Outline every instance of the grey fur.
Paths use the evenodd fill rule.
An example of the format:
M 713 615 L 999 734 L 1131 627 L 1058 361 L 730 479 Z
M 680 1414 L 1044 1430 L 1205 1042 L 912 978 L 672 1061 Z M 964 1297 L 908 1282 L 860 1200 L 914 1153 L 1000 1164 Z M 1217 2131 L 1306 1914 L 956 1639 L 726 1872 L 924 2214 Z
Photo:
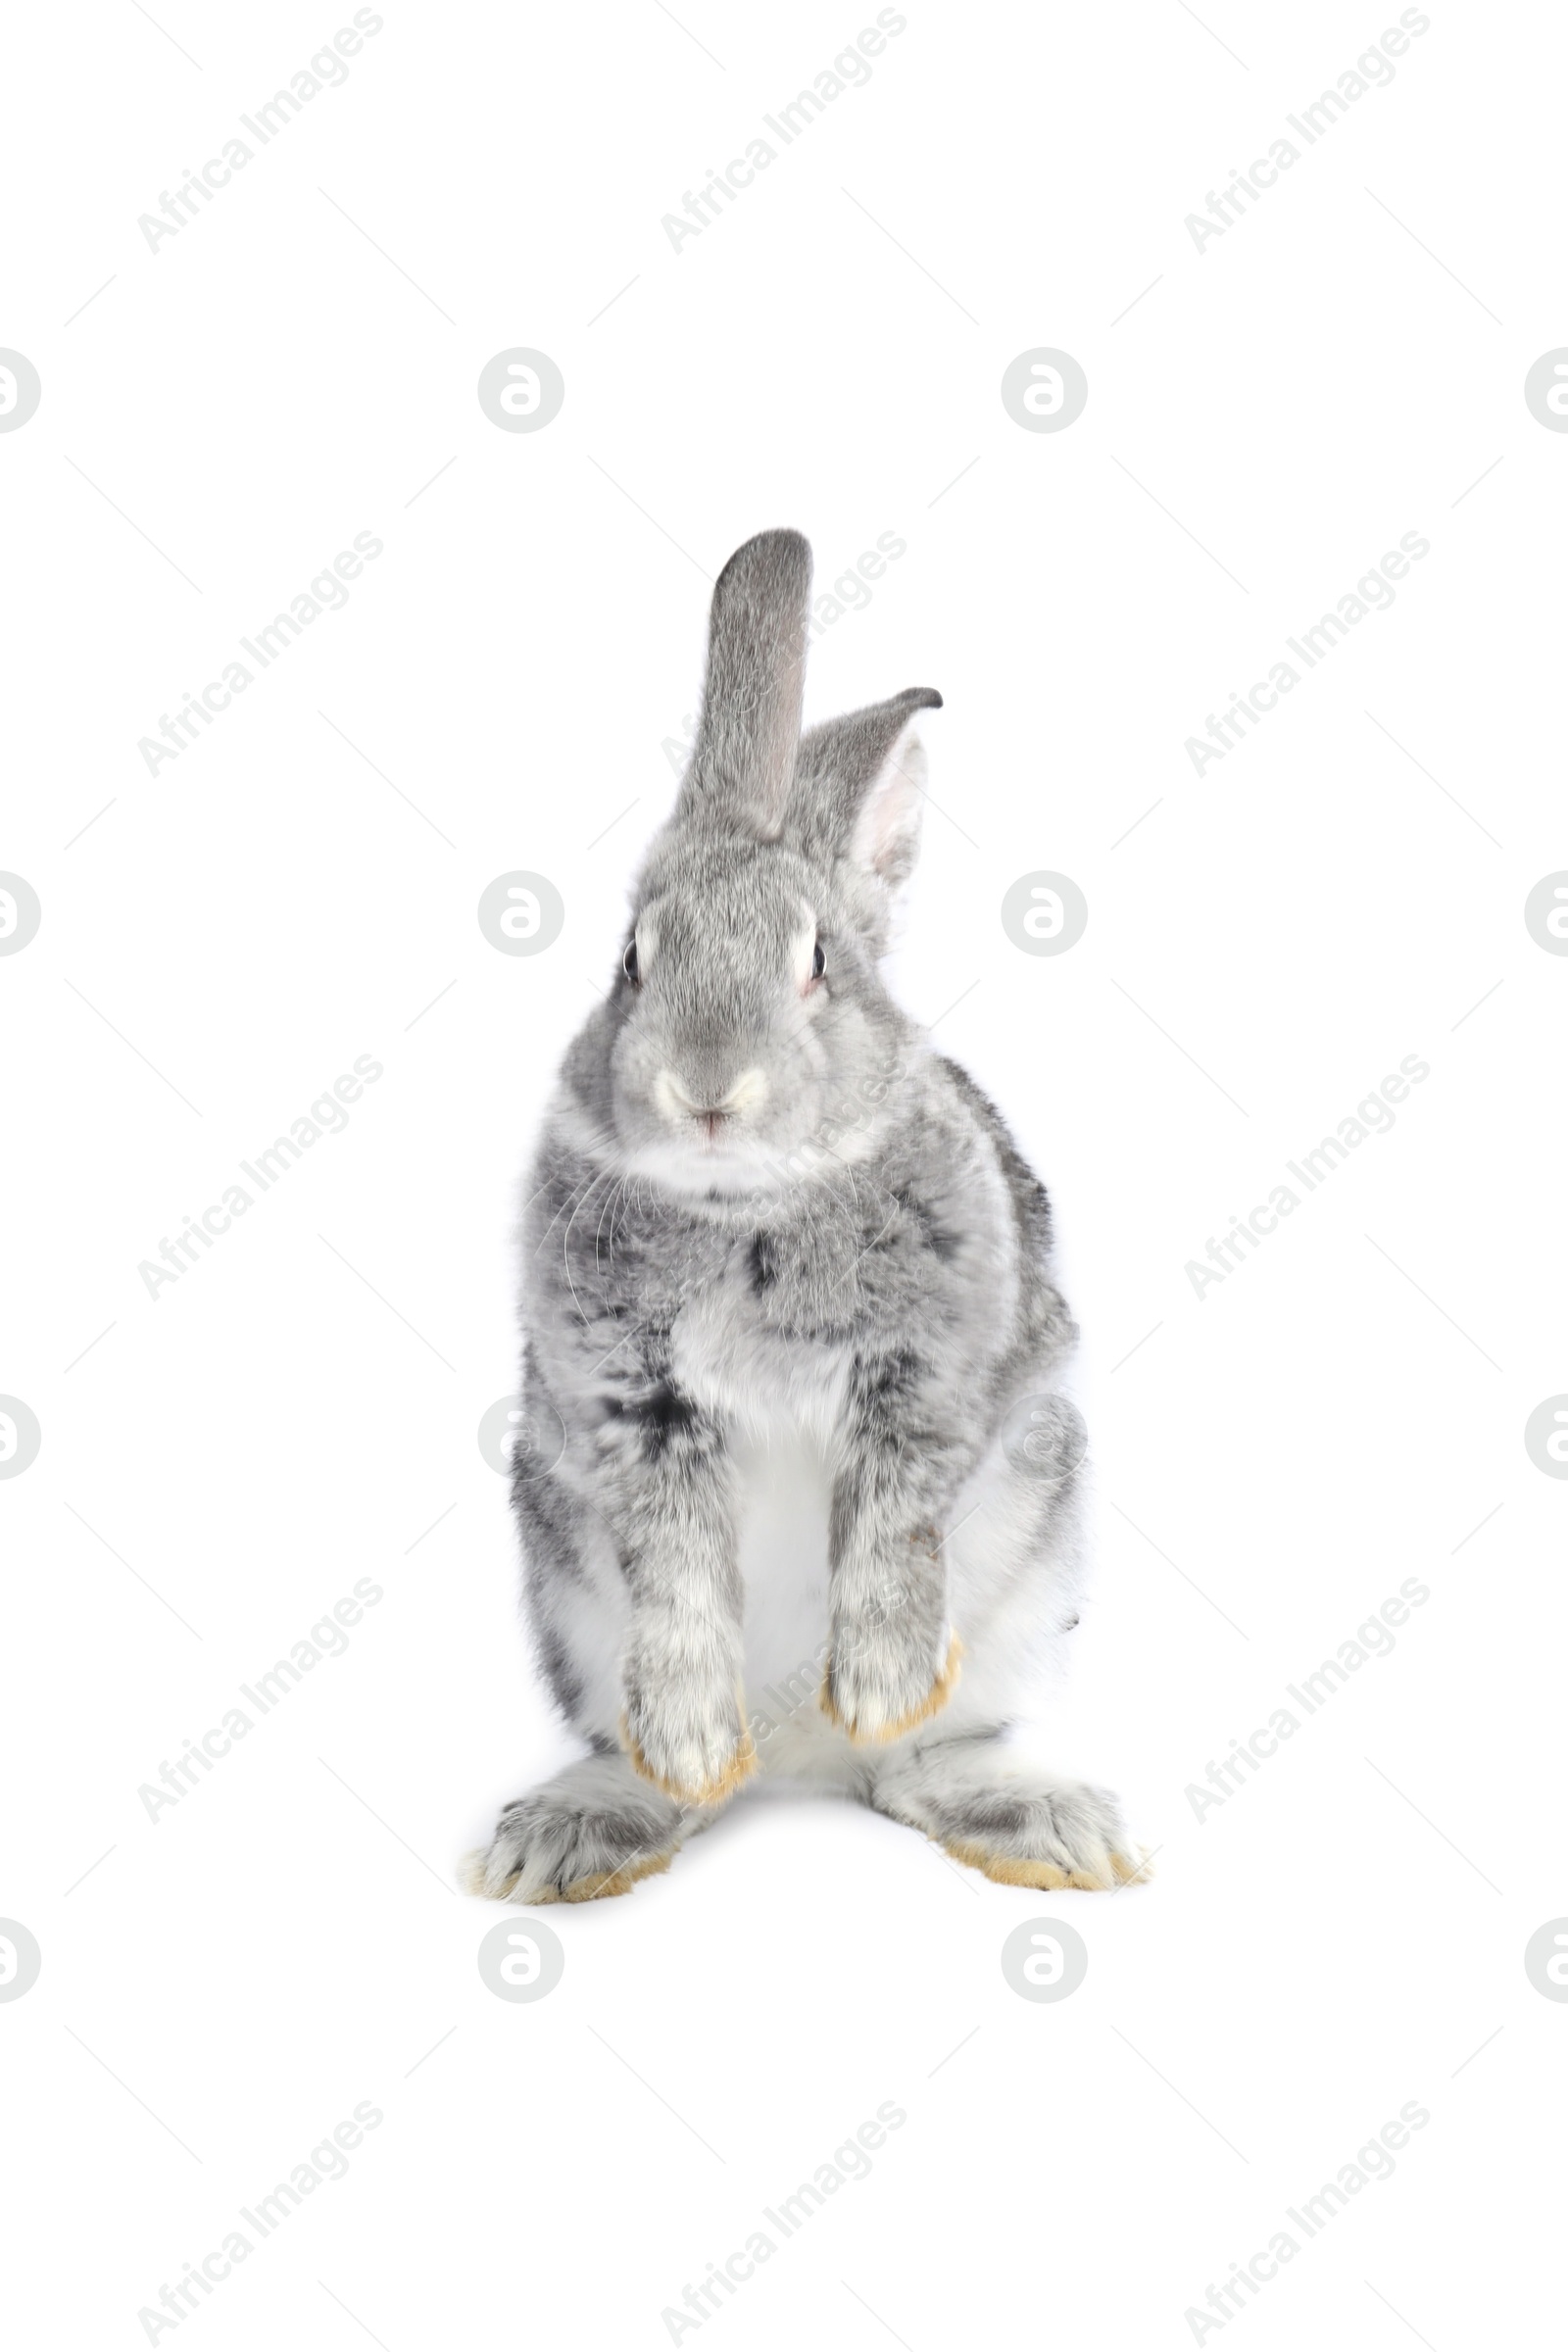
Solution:
M 810 552 L 797 533 L 772 531 L 737 551 L 715 588 L 702 723 L 674 814 L 653 844 L 633 892 L 633 964 L 569 1048 L 538 1151 L 524 1234 L 524 1406 L 567 1431 L 557 1467 L 514 1483 L 535 1638 L 559 1704 L 597 1753 L 507 1809 L 471 1883 L 540 1900 L 665 1854 L 719 1808 L 754 1767 L 825 1782 L 923 1830 L 994 1874 L 1041 1885 L 1109 1885 L 1134 1871 L 1114 1799 L 1022 1767 L 1006 1742 L 1075 1619 L 1082 1582 L 1075 1473 L 1042 1477 L 1008 1459 L 998 1435 L 1012 1403 L 1059 1385 L 1076 1333 L 1051 1275 L 1048 1200 L 991 1102 L 890 1000 L 878 971 L 896 897 L 914 865 L 924 774 L 914 721 L 942 698 L 917 688 L 799 736 Z M 772 1510 L 815 1492 L 826 1536 L 778 1552 Z
M 680 812 L 717 826 L 750 831 L 763 839 L 776 838 L 792 777 L 801 723 L 810 572 L 810 549 L 799 533 L 778 530 L 748 541 L 730 560 L 714 584 L 710 658 L 694 753 L 681 792 Z

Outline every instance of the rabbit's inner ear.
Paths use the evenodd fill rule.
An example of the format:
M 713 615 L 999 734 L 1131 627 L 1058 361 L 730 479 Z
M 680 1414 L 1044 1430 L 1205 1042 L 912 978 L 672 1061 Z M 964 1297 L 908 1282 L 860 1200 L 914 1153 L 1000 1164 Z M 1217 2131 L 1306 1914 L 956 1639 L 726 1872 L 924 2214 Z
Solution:
M 734 554 L 716 582 L 711 610 L 708 664 L 697 739 L 680 801 L 680 812 L 765 839 L 777 838 L 782 822 L 800 737 L 811 567 L 808 543 L 793 530 L 760 533 Z
M 941 707 L 942 697 L 932 688 L 911 688 L 886 702 L 843 715 L 813 728 L 802 741 L 785 831 L 809 858 L 828 861 L 848 857 L 894 889 L 914 866 L 924 777 L 923 759 L 912 730 L 920 711 Z
M 917 859 L 927 766 L 925 750 L 911 721 L 901 733 L 867 788 L 856 820 L 850 851 L 855 859 L 892 889 L 898 889 L 912 872 Z

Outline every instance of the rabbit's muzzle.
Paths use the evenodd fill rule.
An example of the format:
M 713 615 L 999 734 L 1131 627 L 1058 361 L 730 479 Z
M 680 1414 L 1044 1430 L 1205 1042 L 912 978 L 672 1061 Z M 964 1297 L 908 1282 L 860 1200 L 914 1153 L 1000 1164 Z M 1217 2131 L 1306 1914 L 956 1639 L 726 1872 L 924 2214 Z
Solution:
M 769 1096 L 767 1073 L 756 1065 L 743 1071 L 720 1096 L 709 1091 L 709 1101 L 696 1100 L 673 1071 L 665 1066 L 657 1073 L 651 1092 L 660 1114 L 678 1130 L 688 1122 L 695 1122 L 712 1143 L 730 1124 L 760 1108 Z

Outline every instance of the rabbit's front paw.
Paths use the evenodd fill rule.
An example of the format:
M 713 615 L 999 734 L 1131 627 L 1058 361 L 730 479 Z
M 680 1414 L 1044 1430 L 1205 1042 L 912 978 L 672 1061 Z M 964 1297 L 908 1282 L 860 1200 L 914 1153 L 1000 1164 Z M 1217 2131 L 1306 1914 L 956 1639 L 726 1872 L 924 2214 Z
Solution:
M 958 1680 L 962 1643 L 943 1629 L 934 1663 L 931 1648 L 891 1638 L 895 1630 L 884 1624 L 862 1631 L 839 1626 L 819 1690 L 819 1703 L 828 1717 L 856 1742 L 887 1742 L 898 1739 L 945 1707 Z
M 690 1689 L 647 1688 L 629 1680 L 620 1727 L 623 1745 L 636 1772 L 682 1804 L 713 1804 L 733 1794 L 757 1768 L 758 1758 L 738 1687 L 705 1694 Z

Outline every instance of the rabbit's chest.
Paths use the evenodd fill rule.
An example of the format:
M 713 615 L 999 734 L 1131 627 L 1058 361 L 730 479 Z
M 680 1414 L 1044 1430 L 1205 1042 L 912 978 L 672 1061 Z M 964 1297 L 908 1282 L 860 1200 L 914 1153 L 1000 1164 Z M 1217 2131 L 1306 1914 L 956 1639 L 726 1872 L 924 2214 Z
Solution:
M 693 1286 L 682 1304 L 671 1333 L 674 1372 L 683 1390 L 732 1429 L 774 1439 L 787 1430 L 826 1449 L 839 1417 L 843 1389 L 863 1321 L 858 1260 L 864 1239 L 832 1223 L 803 1240 L 760 1232 L 735 1239 L 708 1280 Z
M 745 1289 L 726 1283 L 686 1300 L 671 1331 L 672 1370 L 682 1391 L 738 1435 L 748 1434 L 767 1446 L 788 1434 L 818 1445 L 825 1455 L 837 1420 L 851 1357 L 850 1332 L 816 1323 L 779 1325 Z
M 781 1327 L 764 1312 L 743 1265 L 734 1276 L 687 1299 L 671 1333 L 673 1371 L 682 1389 L 724 1425 L 735 1489 L 737 1557 L 745 1594 L 746 1686 L 749 1691 L 764 1691 L 776 1684 L 808 1693 L 815 1687 L 827 1634 L 828 1541 L 834 1440 L 850 1359 L 848 1336 L 821 1328 Z

